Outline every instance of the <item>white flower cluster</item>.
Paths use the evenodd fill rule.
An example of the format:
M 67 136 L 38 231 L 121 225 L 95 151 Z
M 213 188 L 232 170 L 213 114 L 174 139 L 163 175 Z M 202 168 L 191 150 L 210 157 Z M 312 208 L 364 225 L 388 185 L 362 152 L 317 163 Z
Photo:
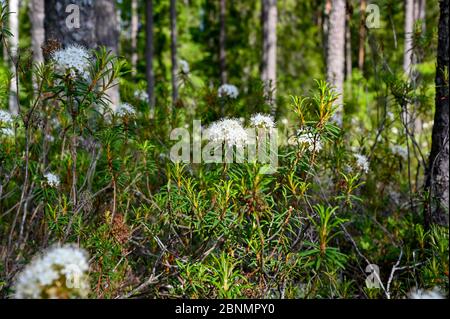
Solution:
M 189 63 L 185 60 L 180 60 L 179 63 L 180 69 L 182 73 L 187 74 L 190 72 L 190 68 Z
M 206 135 L 209 140 L 215 142 L 224 142 L 228 145 L 245 146 L 248 140 L 248 135 L 245 129 L 241 123 L 238 119 L 222 119 L 222 120 L 212 123 L 206 131 Z
M 61 72 L 65 72 L 69 71 L 74 78 L 77 74 L 86 80 L 90 79 L 88 70 L 89 66 L 89 60 L 91 56 L 88 51 L 84 48 L 80 46 L 76 45 L 72 45 L 64 49 L 54 52 L 52 58 L 56 65 L 56 69 Z
M 314 129 L 310 127 L 306 127 L 297 131 L 296 138 L 296 143 L 300 145 L 306 145 L 309 151 L 311 152 L 315 151 L 316 152 L 320 151 L 323 147 L 321 140 L 319 135 L 312 130 Z
M 60 184 L 60 180 L 58 176 L 54 174 L 49 172 L 49 173 L 44 174 L 45 180 L 46 178 L 46 183 L 51 187 L 55 187 L 55 188 L 59 186 Z
M 127 103 L 121 103 L 114 111 L 115 115 L 116 115 L 120 117 L 127 117 L 125 116 L 131 117 L 136 115 L 136 111 L 134 108 L 134 107 Z
M 405 160 L 408 158 L 408 153 L 406 148 L 398 145 L 395 145 L 391 146 L 391 152 L 395 155 L 400 157 Z
M 368 159 L 365 155 L 359 154 L 354 154 L 354 156 L 356 159 L 356 164 L 359 169 L 366 173 L 370 172 L 369 171 L 369 163 Z
M 436 287 L 431 290 L 415 289 L 414 289 L 408 294 L 408 298 L 411 299 L 445 299 L 445 298 L 442 294 L 439 288 Z
M 236 86 L 229 84 L 224 84 L 218 88 L 218 96 L 222 98 L 223 97 L 227 97 L 235 99 L 238 97 L 239 93 L 239 92 Z
M 11 115 L 8 111 L 0 110 L 0 136 L 11 137 L 15 136 L 14 135 L 14 131 L 9 127 L 7 126 L 11 126 L 13 123 L 13 119 Z
M 89 292 L 89 282 L 87 274 L 89 270 L 88 257 L 87 252 L 72 245 L 65 245 L 63 246 L 57 246 L 50 249 L 42 255 L 36 258 L 17 276 L 15 284 L 15 297 L 19 299 L 58 299 L 81 298 L 86 298 Z
M 149 101 L 149 97 L 148 93 L 144 90 L 138 90 L 134 92 L 134 97 L 139 100 L 148 103 Z
M 275 122 L 273 117 L 272 116 L 259 113 L 253 115 L 250 119 L 250 123 L 252 127 L 258 128 L 271 129 L 275 127 Z

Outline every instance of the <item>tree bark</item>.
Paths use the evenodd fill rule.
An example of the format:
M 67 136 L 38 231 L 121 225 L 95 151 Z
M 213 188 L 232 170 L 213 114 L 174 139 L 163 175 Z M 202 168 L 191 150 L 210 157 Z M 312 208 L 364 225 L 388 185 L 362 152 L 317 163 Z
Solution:
M 440 0 L 440 14 L 438 32 L 438 42 L 437 63 L 435 83 L 436 87 L 435 104 L 436 105 L 433 130 L 432 135 L 432 147 L 429 159 L 429 165 L 426 186 L 430 194 L 430 203 L 425 215 L 425 225 L 428 226 L 433 223 L 445 225 L 449 226 L 449 217 L 448 212 L 449 206 L 449 86 L 445 73 L 448 72 L 449 64 L 449 0 Z
M 153 40 L 154 42 L 153 29 L 153 0 L 147 0 L 146 3 L 146 71 L 147 87 L 147 91 L 149 98 L 150 116 L 151 120 L 154 116 L 155 99 L 154 88 L 154 78 L 153 63 L 154 47 Z
M 360 18 L 359 35 L 359 39 L 358 60 L 358 67 L 362 73 L 364 69 L 365 56 L 365 52 L 366 30 L 365 23 L 366 17 L 366 13 L 365 15 L 366 7 L 367 5 L 366 0 L 360 0 Z
M 171 69 L 172 81 L 172 104 L 174 107 L 178 99 L 178 85 L 177 81 L 178 73 L 177 48 L 177 25 L 176 0 L 170 0 L 170 19 L 171 41 L 171 59 L 172 65 Z
M 342 124 L 343 112 L 343 88 L 344 78 L 345 56 L 345 27 L 346 5 L 346 0 L 333 0 L 329 21 L 327 45 L 328 43 L 326 64 L 327 66 L 327 82 L 334 87 L 334 90 L 340 95 L 336 102 L 338 107 L 334 119 L 338 124 Z
M 118 54 L 118 48 L 119 32 L 114 0 L 97 0 L 93 1 L 75 0 L 45 0 L 45 33 L 46 41 L 51 40 L 56 40 L 64 47 L 73 44 L 81 45 L 89 49 L 94 49 L 100 46 L 105 46 L 115 54 Z M 67 19 L 70 18 L 72 11 L 68 10 L 68 6 L 73 4 L 78 6 L 80 14 L 80 28 L 72 27 L 67 23 Z M 110 105 L 114 109 L 118 104 L 120 99 L 118 86 L 114 86 L 107 93 Z
M 44 0 L 30 0 L 29 7 L 29 15 L 31 23 L 31 38 L 33 55 L 33 59 L 35 63 L 42 63 L 44 60 L 42 51 L 42 47 L 45 41 L 45 33 L 44 24 L 45 14 L 44 10 L 45 2 Z
M 275 113 L 276 109 L 275 103 L 276 85 L 277 57 L 277 0 L 262 0 L 262 12 L 263 34 L 262 67 L 261 76 L 263 83 L 264 81 L 266 95 L 270 97 L 270 104 L 272 108 L 272 113 Z
M 226 0 L 220 0 L 220 6 L 219 21 L 220 25 L 219 36 L 219 54 L 220 72 L 220 76 L 221 84 L 223 84 L 227 83 L 226 60 L 226 20 L 225 22 L 226 16 Z
M 96 32 L 96 42 L 97 46 L 104 46 L 111 50 L 113 53 L 118 54 L 118 48 L 119 32 L 116 11 L 115 4 L 115 0 L 95 0 Z
M 131 3 L 131 57 L 132 75 L 136 77 L 138 59 L 137 44 L 138 30 L 139 26 L 138 11 L 138 0 L 132 0 Z
M 409 77 L 411 74 L 411 70 L 413 51 L 413 38 L 414 16 L 414 0 L 405 0 L 405 20 L 404 29 L 405 35 L 404 46 L 404 50 L 403 69 L 405 74 Z
M 18 53 L 19 45 L 19 0 L 9 0 L 9 28 L 12 35 L 9 39 L 9 46 L 10 52 L 13 62 L 11 65 L 11 72 L 13 75 L 10 84 L 9 105 L 9 109 L 12 115 L 16 115 L 19 113 L 18 98 L 17 85 L 18 87 L 16 72 L 16 68 Z

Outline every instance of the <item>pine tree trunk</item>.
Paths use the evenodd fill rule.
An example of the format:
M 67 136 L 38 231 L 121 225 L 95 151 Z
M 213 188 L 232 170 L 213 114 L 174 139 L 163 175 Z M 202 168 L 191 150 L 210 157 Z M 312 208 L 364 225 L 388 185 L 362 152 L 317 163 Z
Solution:
M 352 75 L 352 64 L 351 43 L 351 29 L 350 25 L 351 19 L 351 11 L 347 3 L 346 21 L 345 32 L 345 56 L 346 54 L 345 63 L 345 78 L 346 80 L 350 80 Z
M 96 20 L 94 8 L 94 2 L 79 0 L 45 0 L 45 33 L 46 41 L 51 40 L 57 40 L 63 47 L 72 44 L 78 44 L 91 49 L 97 46 L 95 27 L 96 29 Z M 70 28 L 66 21 L 70 14 L 66 12 L 67 7 L 72 4 L 77 5 L 80 11 L 80 28 Z
M 414 11 L 414 21 L 421 21 L 422 32 L 425 32 L 426 28 L 425 29 L 426 23 L 425 25 L 426 19 L 426 0 L 415 0 Z
M 345 32 L 346 0 L 333 0 L 329 21 L 327 45 L 328 43 L 326 64 L 327 66 L 327 80 L 329 84 L 333 86 L 335 90 L 339 95 L 337 102 L 338 109 L 334 117 L 335 122 L 341 125 L 343 116 L 343 90 L 344 78 L 345 56 Z
M 262 66 L 261 77 L 265 85 L 266 95 L 270 97 L 270 103 L 272 107 L 272 113 L 274 114 L 276 110 L 275 102 L 276 82 L 277 60 L 277 0 L 263 0 L 262 5 L 263 38 Z
M 421 30 L 424 34 L 425 30 L 425 0 L 414 0 L 414 24 L 421 23 Z M 423 119 L 417 116 L 415 119 L 410 119 L 413 129 L 412 133 L 421 133 L 423 125 Z M 418 87 L 420 79 L 420 74 L 416 71 L 412 71 L 410 77 L 413 87 Z M 412 65 L 416 65 L 422 63 L 423 56 L 416 53 L 418 52 L 413 52 L 412 59 Z M 416 111 L 420 106 L 420 102 L 416 100 L 414 105 Z
M 177 25 L 176 0 L 170 0 L 170 19 L 171 41 L 171 60 L 172 64 L 171 68 L 172 82 L 172 104 L 174 107 L 178 99 L 178 85 L 177 81 L 178 73 L 177 47 Z
M 131 56 L 131 60 L 132 72 L 133 76 L 136 76 L 138 59 L 137 45 L 138 29 L 139 25 L 138 14 L 138 0 L 132 0 L 131 3 Z
M 223 84 L 227 83 L 226 60 L 226 20 L 225 22 L 226 16 L 226 0 L 220 0 L 220 10 L 219 17 L 220 23 L 219 38 L 219 56 L 220 70 L 220 74 L 221 84 Z
M 328 45 L 328 35 L 329 23 L 331 11 L 332 4 L 332 0 L 325 0 L 324 6 L 323 19 L 323 24 L 322 28 L 323 34 L 323 40 L 324 46 L 323 44 L 324 52 L 324 56 L 327 57 Z
M 9 0 L 9 28 L 12 35 L 9 41 L 9 47 L 11 56 L 14 62 L 11 64 L 11 68 L 12 78 L 10 84 L 9 106 L 10 114 L 17 115 L 19 111 L 18 100 L 18 96 L 17 88 L 18 84 L 16 74 L 16 69 L 19 39 L 19 0 Z
M 153 40 L 154 42 L 153 31 L 153 0 L 147 0 L 146 3 L 146 71 L 147 87 L 147 91 L 149 98 L 150 116 L 151 120 L 154 116 L 155 99 L 154 88 L 154 81 L 153 61 L 154 47 Z
M 413 37 L 414 17 L 414 0 L 405 0 L 405 20 L 404 31 L 405 33 L 404 50 L 403 69 L 406 75 L 409 76 L 411 75 L 411 70 L 413 51 L 412 52 L 413 46 L 413 40 L 412 35 Z
M 44 10 L 45 0 L 30 0 L 29 5 L 29 16 L 31 23 L 31 43 L 33 54 L 33 59 L 35 63 L 42 63 L 44 60 L 42 51 L 42 47 L 45 41 L 45 33 L 44 24 L 45 14 Z
M 116 12 L 115 4 L 115 0 L 95 0 L 95 6 L 94 6 L 96 21 L 95 27 L 96 43 L 97 46 L 104 46 L 117 55 L 118 54 L 119 36 L 119 29 Z M 114 111 L 120 102 L 119 86 L 115 85 L 107 91 L 107 95 L 110 102 L 110 106 Z
M 440 15 L 438 33 L 438 45 L 436 75 L 435 81 L 436 87 L 436 91 L 435 102 L 436 106 L 432 136 L 432 147 L 429 159 L 429 165 L 426 186 L 430 193 L 430 199 L 431 203 L 426 211 L 425 220 L 426 227 L 433 223 L 445 225 L 449 225 L 449 217 L 448 212 L 449 206 L 449 87 L 448 79 L 445 74 L 449 68 L 449 0 L 440 0 Z
M 97 0 L 93 1 L 75 0 L 45 0 L 45 28 L 46 40 L 57 40 L 64 46 L 75 44 L 81 45 L 89 49 L 93 49 L 99 46 L 105 46 L 114 53 L 118 53 L 118 40 L 119 32 L 114 0 Z M 66 12 L 66 8 L 72 4 L 77 5 L 80 11 L 80 28 L 70 28 L 66 21 L 70 14 Z

